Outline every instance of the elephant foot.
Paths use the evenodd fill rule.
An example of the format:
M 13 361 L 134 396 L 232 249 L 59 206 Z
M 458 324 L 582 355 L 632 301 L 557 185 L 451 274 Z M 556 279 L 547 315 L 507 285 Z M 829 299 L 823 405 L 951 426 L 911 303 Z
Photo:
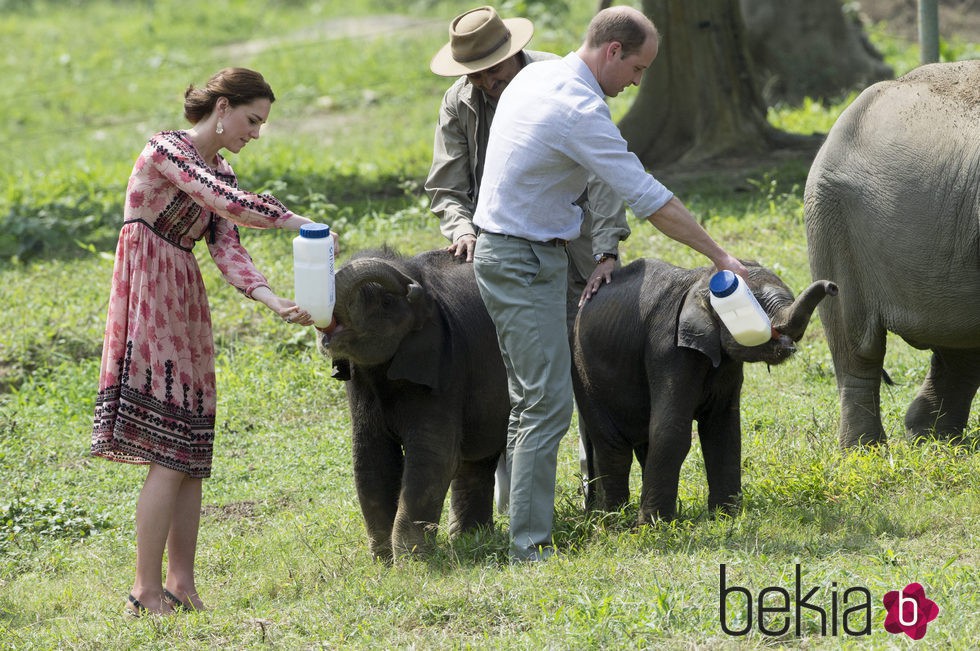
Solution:
M 877 431 L 863 432 L 855 432 L 851 430 L 846 431 L 842 428 L 839 434 L 840 448 L 845 449 L 859 447 L 870 447 L 883 446 L 887 444 L 887 437 L 883 429 Z
M 610 513 L 618 512 L 624 509 L 628 504 L 628 499 L 623 499 L 617 498 L 613 499 L 609 499 L 604 496 L 601 498 L 596 495 L 593 501 L 595 508 L 603 512 Z
M 887 438 L 880 417 L 879 381 L 876 376 L 874 380 L 851 377 L 844 378 L 845 385 L 840 388 L 841 414 L 839 428 L 839 444 L 842 449 L 861 446 L 870 447 L 887 444 Z
M 937 401 L 926 398 L 920 394 L 913 401 L 906 412 L 905 421 L 906 433 L 914 440 L 937 440 L 955 443 L 961 440 L 968 418 L 968 407 L 965 413 L 952 413 L 944 408 L 941 400 Z
M 658 508 L 660 509 L 645 509 L 641 508 L 637 520 L 637 525 L 642 526 L 651 525 L 661 521 L 669 522 L 676 519 L 676 509 Z
M 438 523 L 419 522 L 407 527 L 403 527 L 401 531 L 397 531 L 392 540 L 392 546 L 396 557 L 418 557 L 425 556 L 433 546 L 438 529 Z
M 908 432 L 910 439 L 914 444 L 921 445 L 931 442 L 938 442 L 955 446 L 963 444 L 966 440 L 962 432 L 957 433 L 947 432 L 940 433 L 936 432 L 918 433 Z
M 384 545 L 377 545 L 371 542 L 369 546 L 373 559 L 377 562 L 387 565 L 391 565 L 393 562 L 393 553 L 390 544 Z
M 476 531 L 493 529 L 493 517 L 481 517 L 479 518 L 469 518 L 465 520 L 454 521 L 450 521 L 448 529 L 448 534 L 450 539 L 454 539 L 459 536 L 468 533 Z
M 720 513 L 731 516 L 738 515 L 741 509 L 741 493 L 720 498 L 713 498 L 709 495 L 708 504 L 708 508 L 711 513 Z

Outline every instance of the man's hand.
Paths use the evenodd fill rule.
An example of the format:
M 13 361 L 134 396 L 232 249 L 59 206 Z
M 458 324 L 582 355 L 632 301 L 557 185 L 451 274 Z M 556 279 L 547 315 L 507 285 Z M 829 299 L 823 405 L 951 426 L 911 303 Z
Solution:
M 713 261 L 717 271 L 728 270 L 734 273 L 747 281 L 749 277 L 749 273 L 745 266 L 740 261 L 729 254 L 725 253 L 723 257 Z
M 608 258 L 597 264 L 586 285 L 580 298 L 579 307 L 583 306 L 600 288 L 604 284 L 609 284 L 612 279 L 612 275 L 615 268 L 616 260 L 612 258 Z
M 467 234 L 459 237 L 455 242 L 447 248 L 452 254 L 458 258 L 465 257 L 465 262 L 473 262 L 476 243 L 476 236 Z

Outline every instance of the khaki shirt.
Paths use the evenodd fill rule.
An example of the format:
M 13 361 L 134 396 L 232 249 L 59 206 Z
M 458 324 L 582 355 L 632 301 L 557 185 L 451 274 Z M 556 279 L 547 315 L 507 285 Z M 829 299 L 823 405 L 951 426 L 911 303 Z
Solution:
M 463 235 L 476 235 L 477 230 L 472 222 L 494 109 L 483 93 L 462 76 L 444 93 L 434 138 L 433 159 L 425 187 L 430 200 L 430 210 L 439 218 L 441 233 L 453 243 Z M 604 183 L 596 178 L 591 178 L 582 201 L 583 217 L 581 236 L 568 244 L 567 252 L 579 282 L 583 284 L 595 268 L 594 255 L 605 253 L 618 254 L 618 244 L 630 235 L 623 200 Z M 524 50 L 525 63 L 560 58 L 550 53 Z

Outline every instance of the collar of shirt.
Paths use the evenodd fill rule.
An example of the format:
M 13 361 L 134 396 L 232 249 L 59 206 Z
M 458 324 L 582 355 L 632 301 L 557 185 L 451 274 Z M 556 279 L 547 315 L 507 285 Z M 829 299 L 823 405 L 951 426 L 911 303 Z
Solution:
M 576 75 L 594 91 L 596 95 L 605 100 L 605 96 L 599 83 L 592 71 L 576 52 L 572 52 L 564 57 L 564 61 L 575 71 Z

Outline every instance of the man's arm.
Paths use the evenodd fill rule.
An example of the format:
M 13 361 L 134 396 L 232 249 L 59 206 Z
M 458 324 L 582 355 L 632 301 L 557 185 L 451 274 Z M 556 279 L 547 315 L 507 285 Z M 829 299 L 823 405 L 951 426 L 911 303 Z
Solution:
M 675 196 L 657 211 L 645 218 L 659 230 L 672 239 L 686 245 L 708 257 L 718 270 L 729 270 L 744 278 L 748 279 L 748 271 L 739 260 L 731 255 L 716 243 L 679 199 Z
M 467 255 L 468 260 L 472 260 L 472 249 L 460 251 L 460 246 L 465 247 L 468 241 L 475 242 L 475 229 L 472 223 L 474 207 L 474 189 L 469 157 L 470 153 L 467 136 L 457 114 L 454 88 L 450 88 L 444 97 L 440 110 L 434 137 L 432 164 L 424 187 L 430 199 L 430 210 L 440 219 L 440 231 L 451 243 L 450 248 L 457 255 Z
M 591 218 L 592 226 L 591 233 L 593 258 L 599 260 L 590 275 L 579 301 L 580 306 L 590 299 L 603 283 L 607 284 L 611 282 L 614 271 L 620 258 L 619 243 L 629 237 L 631 230 L 628 223 L 624 201 L 609 185 L 593 174 L 588 182 L 588 200 L 587 205 Z

